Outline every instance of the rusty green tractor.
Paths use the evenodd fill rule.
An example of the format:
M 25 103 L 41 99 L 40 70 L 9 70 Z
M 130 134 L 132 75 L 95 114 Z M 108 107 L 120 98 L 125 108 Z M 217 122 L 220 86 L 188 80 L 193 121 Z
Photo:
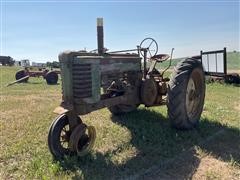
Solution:
M 168 117 L 173 127 L 180 129 L 190 129 L 195 127 L 198 123 L 203 109 L 205 94 L 205 80 L 203 68 L 201 63 L 198 59 L 192 58 L 188 58 L 180 62 L 174 69 L 170 78 L 164 76 L 164 74 L 171 64 L 173 48 L 170 55 L 164 54 L 157 54 L 158 50 L 157 42 L 151 38 L 144 39 L 136 49 L 109 52 L 104 48 L 103 37 L 103 18 L 97 18 L 97 29 L 98 49 L 90 52 L 84 51 L 75 51 L 63 52 L 59 56 L 62 84 L 62 104 L 53 111 L 59 115 L 52 123 L 49 130 L 48 139 L 48 144 L 50 151 L 55 158 L 62 158 L 69 155 L 85 156 L 93 147 L 96 136 L 96 132 L 94 126 L 88 126 L 82 122 L 80 115 L 84 115 L 96 110 L 107 107 L 112 114 L 117 115 L 131 112 L 137 109 L 140 104 L 150 107 L 154 106 L 167 105 L 168 111 Z M 170 65 L 163 71 L 159 70 L 156 65 L 168 60 Z

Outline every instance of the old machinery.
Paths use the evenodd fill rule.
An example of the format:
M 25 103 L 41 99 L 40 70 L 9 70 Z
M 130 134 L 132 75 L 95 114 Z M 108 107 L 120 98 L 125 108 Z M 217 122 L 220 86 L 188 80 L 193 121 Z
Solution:
M 62 104 L 53 111 L 60 115 L 55 119 L 50 127 L 48 138 L 48 143 L 50 151 L 55 158 L 61 158 L 67 155 L 76 155 L 83 156 L 91 150 L 95 141 L 96 132 L 93 126 L 88 126 L 84 124 L 79 116 L 86 114 L 99 109 L 107 107 L 112 113 L 116 115 L 133 111 L 141 104 L 147 107 L 163 105 L 167 105 L 168 109 L 168 114 L 171 124 L 178 129 L 190 129 L 194 127 L 198 124 L 204 104 L 205 91 L 204 74 L 201 62 L 193 58 L 188 58 L 178 64 L 174 69 L 171 78 L 163 77 L 164 73 L 169 67 L 162 71 L 158 69 L 156 65 L 168 60 L 170 67 L 173 52 L 173 48 L 170 55 L 164 54 L 158 54 L 158 46 L 156 41 L 151 38 L 144 39 L 136 49 L 108 52 L 103 44 L 103 19 L 97 19 L 98 50 L 94 52 L 78 51 L 69 51 L 61 53 L 59 56 L 61 70 L 62 88 Z

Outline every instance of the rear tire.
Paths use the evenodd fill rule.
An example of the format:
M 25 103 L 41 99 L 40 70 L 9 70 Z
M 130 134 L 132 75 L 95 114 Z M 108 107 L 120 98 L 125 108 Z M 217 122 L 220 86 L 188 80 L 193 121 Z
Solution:
M 179 63 L 175 68 L 170 80 L 169 84 L 168 93 L 168 101 L 167 105 L 168 109 L 168 116 L 171 122 L 172 126 L 178 129 L 189 129 L 193 128 L 198 124 L 203 108 L 205 96 L 205 78 L 203 68 L 201 62 L 195 59 L 188 58 Z
M 48 85 L 49 84 L 50 85 L 57 84 L 58 80 L 58 74 L 56 72 L 52 71 L 47 73 L 45 78 Z
M 28 75 L 26 74 L 25 70 L 20 70 L 16 72 L 18 73 L 15 74 L 15 79 L 18 80 Z M 28 80 L 28 78 L 27 78 L 25 79 L 24 79 L 18 82 L 19 83 L 24 83 L 22 82 L 26 83 Z

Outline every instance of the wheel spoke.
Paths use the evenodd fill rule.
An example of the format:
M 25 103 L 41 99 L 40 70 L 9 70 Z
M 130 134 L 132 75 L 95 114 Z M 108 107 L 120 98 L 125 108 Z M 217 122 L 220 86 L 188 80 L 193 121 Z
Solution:
M 149 52 L 151 58 L 152 56 L 152 55 L 150 51 Z
M 146 49 L 149 53 L 150 57 L 147 57 L 147 59 L 151 58 L 154 53 L 155 56 L 157 54 L 158 48 L 157 42 L 152 38 L 145 38 L 140 44 L 140 49 Z M 154 52 L 152 55 L 152 53 L 149 51 L 154 51 L 152 50 L 150 48 L 151 46 L 152 48 L 153 43 L 155 47 Z M 144 55 L 142 51 L 141 50 L 140 53 L 143 57 Z
M 148 47 L 148 50 L 154 41 L 153 39 L 152 41 Z
M 61 143 L 68 142 L 65 140 L 60 140 Z

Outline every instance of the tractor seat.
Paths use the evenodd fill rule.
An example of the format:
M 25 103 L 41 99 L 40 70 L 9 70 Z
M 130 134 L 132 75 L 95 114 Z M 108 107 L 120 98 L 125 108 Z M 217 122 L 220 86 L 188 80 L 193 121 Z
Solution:
M 156 60 L 158 62 L 162 62 L 168 59 L 169 59 L 170 56 L 167 54 L 158 54 L 153 56 L 152 55 L 151 60 Z

